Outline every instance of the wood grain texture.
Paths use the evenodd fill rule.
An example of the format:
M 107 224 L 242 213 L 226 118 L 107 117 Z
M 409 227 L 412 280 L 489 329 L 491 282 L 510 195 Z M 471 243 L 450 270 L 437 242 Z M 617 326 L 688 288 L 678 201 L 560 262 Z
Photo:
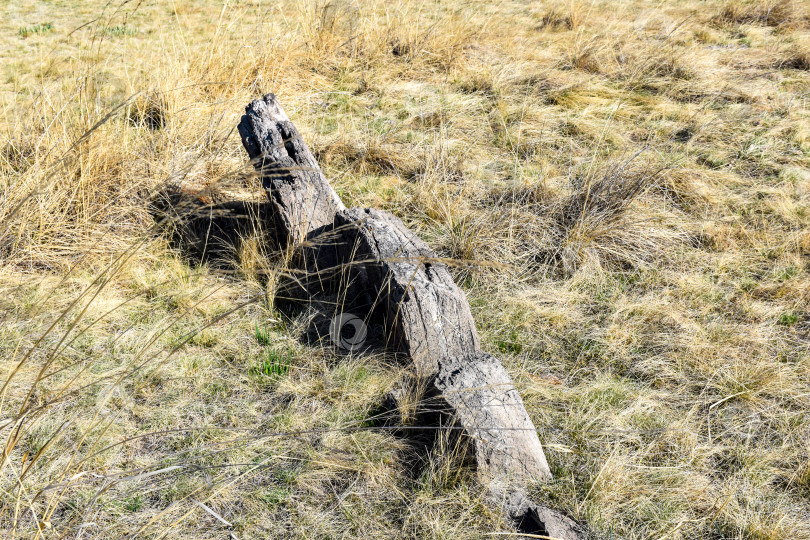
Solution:
M 496 481 L 522 485 L 551 479 L 551 473 L 535 428 L 510 377 L 500 362 L 494 356 L 479 351 L 461 356 L 443 358 L 433 384 L 435 390 L 447 412 L 464 430 L 474 450 L 479 478 L 486 484 Z
M 238 125 L 243 144 L 261 178 L 263 186 L 275 210 L 275 220 L 282 236 L 286 235 L 291 245 L 302 243 L 313 230 L 332 224 L 335 213 L 345 207 L 324 176 L 314 157 L 301 136 L 284 111 L 274 94 L 270 94 L 252 102 L 246 108 L 246 112 Z
M 337 213 L 335 220 L 335 231 L 339 233 L 339 259 L 341 264 L 349 266 L 349 297 L 364 303 L 381 316 L 387 331 L 389 348 L 404 353 L 414 362 L 418 377 L 428 377 L 438 373 L 441 360 L 481 348 L 474 321 L 465 294 L 455 283 L 446 266 L 439 261 L 437 255 L 396 217 L 388 213 L 372 209 L 351 209 Z

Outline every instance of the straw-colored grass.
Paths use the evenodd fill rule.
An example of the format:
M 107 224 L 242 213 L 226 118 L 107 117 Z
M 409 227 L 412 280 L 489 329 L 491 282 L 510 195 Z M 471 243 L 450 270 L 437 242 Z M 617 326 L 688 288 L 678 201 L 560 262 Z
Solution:
M 408 375 L 407 368 L 384 356 L 343 357 L 299 339 L 305 321 L 284 319 L 270 301 L 286 258 L 263 241 L 262 223 L 231 252 L 229 264 L 200 263 L 171 239 L 177 215 L 154 210 L 161 193 L 177 187 L 201 204 L 264 200 L 234 129 L 245 104 L 265 92 L 275 91 L 347 205 L 377 206 L 399 215 L 442 255 L 467 262 L 452 268 L 467 293 L 486 348 L 500 357 L 516 381 L 545 446 L 556 480 L 534 488 L 534 496 L 582 521 L 601 538 L 810 539 L 810 91 L 808 11 L 801 2 L 515 2 L 280 1 L 39 2 L 19 0 L 0 7 L 0 441 L 0 534 L 5 538 L 480 538 L 512 527 L 491 509 L 452 444 L 419 461 L 409 442 L 373 422 L 388 391 Z

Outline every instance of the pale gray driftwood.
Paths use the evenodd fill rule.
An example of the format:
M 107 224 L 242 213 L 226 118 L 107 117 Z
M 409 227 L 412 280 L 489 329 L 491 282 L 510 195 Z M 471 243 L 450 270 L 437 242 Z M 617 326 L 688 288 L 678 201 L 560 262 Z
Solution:
M 372 209 L 351 209 L 337 213 L 335 220 L 336 245 L 339 263 L 348 270 L 348 297 L 355 302 L 363 302 L 382 317 L 387 331 L 388 347 L 406 354 L 414 363 L 419 377 L 429 377 L 439 372 L 440 364 L 444 358 L 462 355 L 480 348 L 479 339 L 465 294 L 455 283 L 446 266 L 439 261 L 437 255 L 396 217 L 388 213 Z
M 324 176 L 315 158 L 273 94 L 269 94 L 252 102 L 246 107 L 246 112 L 238 126 L 242 141 L 259 174 L 268 197 L 275 207 L 276 224 L 281 228 L 279 236 L 286 236 L 292 245 L 301 243 L 312 231 L 325 226 L 331 226 L 336 212 L 345 208 L 343 204 Z
M 491 355 L 480 351 L 460 356 L 443 358 L 433 384 L 441 404 L 464 430 L 474 450 L 479 478 L 487 484 L 495 482 L 522 485 L 551 479 L 551 473 L 535 428 L 510 377 L 499 361 Z

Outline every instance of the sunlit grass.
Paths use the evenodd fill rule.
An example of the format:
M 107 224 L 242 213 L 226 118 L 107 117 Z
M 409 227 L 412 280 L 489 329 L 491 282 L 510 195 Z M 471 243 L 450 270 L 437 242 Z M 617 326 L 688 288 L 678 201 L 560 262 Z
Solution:
M 701 3 L 686 1 L 652 7 L 639 2 L 480 3 L 286 2 L 10 2 L 0 9 L 0 260 L 0 435 L 0 532 L 7 538 L 379 537 L 476 538 L 508 529 L 450 447 L 414 464 L 414 449 L 376 421 L 387 395 L 407 374 L 407 368 L 385 356 L 339 357 L 300 338 L 307 318 L 287 320 L 273 307 L 272 294 L 287 257 L 264 243 L 261 223 L 222 261 L 201 262 L 170 238 L 177 214 L 156 211 L 155 202 L 171 185 L 201 204 L 265 201 L 234 128 L 246 104 L 264 92 L 275 91 L 346 204 L 380 207 L 397 214 L 443 256 L 465 261 L 451 267 L 469 298 L 486 349 L 500 358 L 518 384 L 556 477 L 532 493 L 608 538 L 810 538 L 808 396 L 810 392 L 810 146 L 807 8 L 800 2 Z

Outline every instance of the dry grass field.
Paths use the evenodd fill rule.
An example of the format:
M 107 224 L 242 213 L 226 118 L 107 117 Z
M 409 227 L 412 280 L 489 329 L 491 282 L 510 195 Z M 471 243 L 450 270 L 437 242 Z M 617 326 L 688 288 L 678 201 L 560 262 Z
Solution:
M 499 356 L 519 387 L 555 474 L 554 482 L 534 487 L 532 496 L 587 524 L 596 539 L 810 539 L 810 6 L 798 0 L 627 2 L 294 0 L 13 0 L 0 5 L 0 533 L 8 539 L 218 538 L 493 538 L 514 533 L 452 451 L 437 451 L 419 462 L 405 439 L 373 422 L 386 394 L 409 370 L 386 355 L 343 356 L 300 339 L 304 320 L 286 318 L 273 308 L 273 290 L 285 260 L 262 240 L 261 222 L 223 261 L 202 263 L 171 238 L 177 222 L 154 209 L 166 187 L 179 186 L 203 203 L 265 200 L 234 128 L 247 102 L 275 91 L 347 206 L 376 206 L 398 215 L 443 256 L 459 260 L 452 269 L 470 301 L 486 350 Z

